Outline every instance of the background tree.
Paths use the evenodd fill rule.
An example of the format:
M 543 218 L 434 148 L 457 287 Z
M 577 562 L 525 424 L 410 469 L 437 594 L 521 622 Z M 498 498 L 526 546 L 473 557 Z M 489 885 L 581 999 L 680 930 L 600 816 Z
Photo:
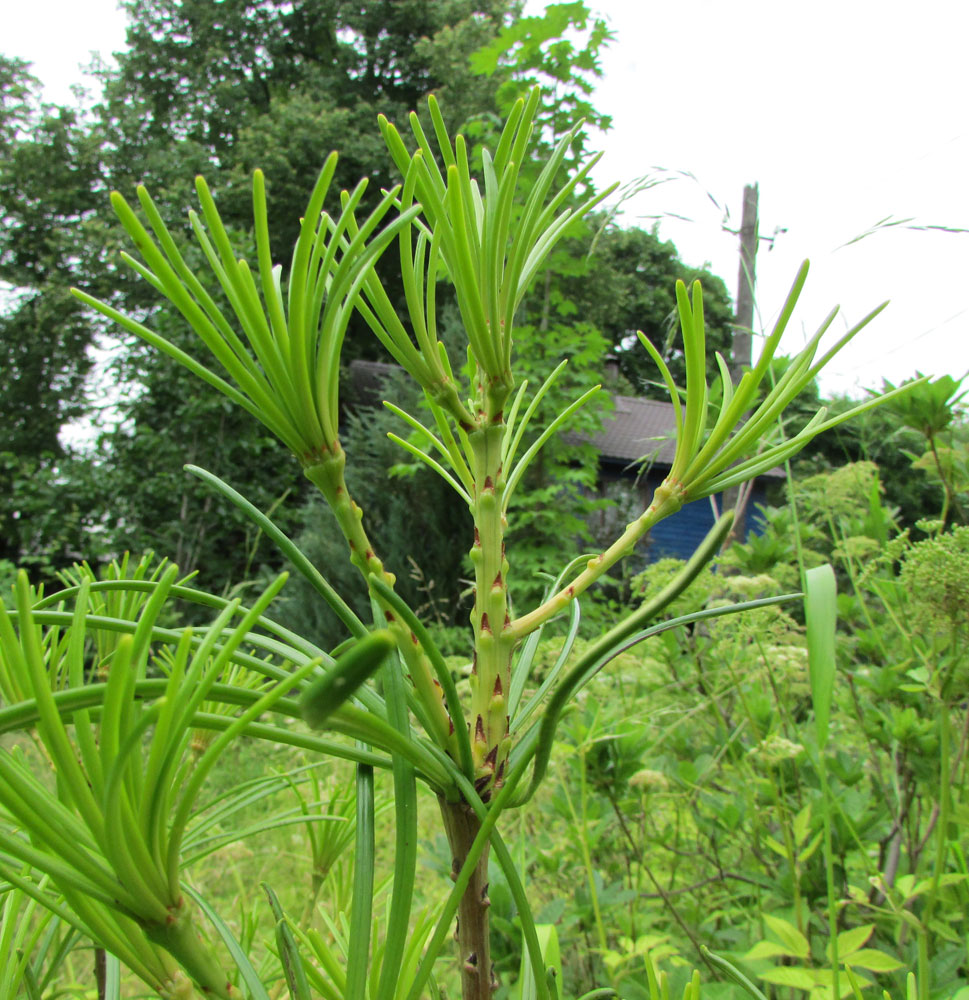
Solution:
M 116 69 L 99 68 L 104 98 L 90 113 L 38 108 L 24 66 L 11 63 L 4 107 L 6 166 L 1 176 L 0 205 L 13 224 L 2 238 L 3 276 L 20 290 L 17 307 L 0 316 L 4 371 L 17 376 L 0 386 L 0 409 L 33 435 L 14 447 L 5 468 L 8 483 L 28 492 L 39 475 L 53 491 L 74 478 L 57 436 L 65 421 L 90 409 L 83 396 L 90 346 L 104 331 L 66 297 L 71 282 L 141 316 L 176 342 L 183 336 L 181 316 L 165 310 L 127 268 L 117 266 L 118 231 L 106 210 L 106 191 L 147 183 L 190 259 L 198 254 L 183 214 L 196 200 L 191 175 L 206 175 L 227 225 L 244 243 L 251 222 L 249 178 L 255 165 L 265 169 L 274 229 L 273 256 L 286 267 L 310 178 L 332 147 L 341 153 L 337 182 L 350 187 L 364 174 L 371 178 L 369 197 L 395 180 L 386 153 L 371 124 L 379 111 L 402 125 L 432 90 L 441 95 L 451 128 L 464 124 L 471 141 L 484 142 L 514 99 L 537 81 L 547 88 L 538 116 L 540 140 L 552 144 L 583 118 L 605 129 L 609 123 L 590 99 L 610 33 L 583 3 L 552 4 L 542 16 L 525 18 L 512 0 L 350 3 L 343 0 L 227 0 L 216 9 L 201 0 L 129 0 L 129 44 Z M 85 532 L 93 530 L 103 552 L 154 549 L 204 573 L 202 583 L 250 581 L 263 558 L 277 569 L 275 553 L 252 550 L 248 531 L 235 512 L 181 470 L 184 461 L 219 470 L 258 505 L 268 509 L 285 493 L 287 510 L 300 512 L 305 487 L 295 470 L 274 493 L 264 488 L 285 463 L 246 414 L 211 411 L 170 363 L 111 330 L 110 406 L 114 424 L 97 441 L 99 495 L 89 509 L 112 511 L 106 522 L 78 512 L 78 543 L 46 542 L 34 531 L 0 553 L 16 563 L 43 549 L 49 573 L 72 561 Z M 534 387 L 565 357 L 571 362 L 544 404 L 556 409 L 602 379 L 602 361 L 614 344 L 638 392 L 648 363 L 639 347 L 628 351 L 628 333 L 640 327 L 663 343 L 675 278 L 694 275 L 677 262 L 674 249 L 648 234 L 580 227 L 553 257 L 523 305 L 520 322 L 523 369 Z M 600 419 L 589 407 L 537 464 L 520 494 L 523 564 L 517 585 L 536 588 L 545 555 L 560 547 L 563 534 L 582 538 L 592 501 L 597 458 L 586 442 Z M 385 357 L 359 321 L 349 331 L 344 359 Z M 713 337 L 720 328 L 719 294 L 710 281 L 708 314 Z M 231 545 L 215 544 L 215 524 L 229 526 Z M 288 515 L 287 528 L 298 534 L 306 512 Z M 392 290 L 394 254 L 380 266 Z M 39 469 L 45 453 L 60 464 Z M 37 378 L 22 378 L 30 361 Z M 456 570 L 440 566 L 447 581 Z M 442 309 L 450 291 L 441 285 Z
M 86 239 L 98 226 L 93 213 L 102 211 L 104 194 L 97 145 L 86 122 L 77 111 L 39 103 L 39 82 L 30 76 L 23 61 L 0 58 L 0 279 L 8 293 L 0 340 L 0 450 L 21 454 L 62 453 L 58 436 L 62 425 L 84 412 L 84 383 L 90 364 L 85 352 L 92 339 L 93 323 L 87 311 L 67 293 L 75 270 L 96 266 L 100 247 L 91 248 Z
M 913 529 L 917 538 L 924 534 L 915 526 L 924 519 L 942 518 L 944 513 L 953 524 L 965 523 L 964 495 L 966 487 L 965 465 L 969 435 L 964 412 L 954 405 L 938 439 L 936 452 L 943 460 L 944 479 L 939 477 L 939 467 L 924 429 L 909 423 L 903 412 L 887 408 L 883 413 L 877 410 L 866 413 L 849 428 L 844 424 L 836 428 L 825 443 L 814 442 L 797 464 L 798 473 L 809 474 L 837 468 L 847 463 L 868 460 L 878 465 L 886 505 L 896 514 L 900 526 Z M 844 412 L 852 402 L 843 396 L 827 401 L 831 412 Z M 913 391 L 914 405 L 933 391 L 931 383 L 924 393 Z
M 99 69 L 105 97 L 90 113 L 40 106 L 25 64 L 11 59 L 0 64 L 2 87 L 0 193 L 0 279 L 14 289 L 0 317 L 0 410 L 3 421 L 3 540 L 0 556 L 18 562 L 56 546 L 17 530 L 35 499 L 17 495 L 41 477 L 50 488 L 64 481 L 66 456 L 58 435 L 67 421 L 90 412 L 83 394 L 99 324 L 66 293 L 74 283 L 179 335 L 180 317 L 165 316 L 126 268 L 117 268 L 118 228 L 111 223 L 106 194 L 111 187 L 128 192 L 141 181 L 178 217 L 176 231 L 187 235 L 183 212 L 194 200 L 191 175 L 203 172 L 220 194 L 220 209 L 229 226 L 245 232 L 251 214 L 243 184 L 257 163 L 267 170 L 279 261 L 288 259 L 308 184 L 332 147 L 341 149 L 341 183 L 351 186 L 368 174 L 374 194 L 391 179 L 386 154 L 372 126 L 378 110 L 401 118 L 431 90 L 455 90 L 449 107 L 464 115 L 492 99 L 496 84 L 469 73 L 467 56 L 497 31 L 503 18 L 513 16 L 516 5 L 502 2 L 375 3 L 366 5 L 318 0 L 290 3 L 235 0 L 223 3 L 134 0 L 128 4 L 128 44 L 116 69 Z M 211 418 L 165 360 L 156 359 L 112 331 L 115 365 L 110 378 L 129 389 L 111 398 L 119 429 L 105 433 L 97 444 L 105 493 L 114 509 L 110 545 L 179 553 L 187 569 L 203 565 L 237 582 L 248 573 L 244 547 L 216 547 L 207 528 L 215 521 L 235 523 L 235 514 L 184 477 L 180 467 L 187 454 L 200 464 L 232 468 L 236 484 L 261 504 L 266 463 L 279 464 L 256 425 L 237 415 L 215 415 L 223 434 L 210 435 Z M 79 546 L 46 560 L 52 573 L 90 546 Z M 351 329 L 348 356 L 374 350 L 372 337 L 358 338 Z M 289 489 L 303 488 L 295 473 Z
M 166 196 L 189 184 L 192 172 L 204 172 L 212 187 L 225 192 L 228 179 L 238 182 L 235 194 L 226 194 L 219 210 L 228 225 L 249 226 L 248 180 L 254 166 L 260 166 L 267 175 L 271 217 L 279 220 L 274 235 L 273 256 L 285 261 L 295 240 L 306 195 L 307 178 L 315 175 L 331 148 L 341 152 L 336 182 L 350 189 L 363 175 L 371 178 L 372 194 L 391 181 L 390 161 L 372 127 L 379 112 L 400 120 L 432 91 L 446 94 L 452 116 L 465 116 L 491 102 L 494 86 L 487 88 L 467 68 L 470 53 L 485 43 L 518 8 L 507 0 L 393 0 L 362 4 L 339 0 L 227 0 L 216 7 L 204 0 L 129 0 L 128 50 L 120 56 L 118 71 L 102 73 L 105 93 L 101 116 L 116 157 L 115 186 L 126 191 L 143 180 Z
M 39 85 L 23 61 L 0 56 L 0 365 L 0 559 L 31 564 L 39 571 L 77 557 L 84 549 L 77 534 L 63 523 L 53 535 L 41 531 L 38 520 L 52 504 L 67 511 L 74 509 L 79 496 L 59 496 L 58 485 L 66 482 L 68 460 L 60 435 L 63 427 L 86 411 L 85 380 L 91 365 L 88 353 L 96 325 L 89 313 L 68 292 L 74 269 L 93 265 L 99 257 L 99 241 L 87 242 L 100 226 L 93 214 L 104 204 L 98 150 L 87 121 L 76 111 L 40 103 Z M 72 523 L 80 529 L 81 513 Z
M 663 388 L 657 385 L 658 373 L 635 335 L 641 329 L 660 351 L 678 385 L 685 385 L 685 368 L 681 350 L 674 346 L 678 341 L 675 299 L 675 281 L 682 280 L 689 286 L 696 278 L 702 282 L 708 343 L 727 357 L 732 338 L 733 306 L 723 281 L 704 269 L 691 268 L 680 260 L 673 242 L 661 240 L 655 229 L 622 228 L 612 220 L 600 219 L 601 229 L 592 231 L 586 245 L 586 266 L 567 281 L 567 291 L 583 318 L 600 330 L 609 342 L 610 355 L 618 361 L 619 370 L 635 394 L 661 399 L 666 397 Z M 718 372 L 711 370 L 707 372 L 712 382 Z

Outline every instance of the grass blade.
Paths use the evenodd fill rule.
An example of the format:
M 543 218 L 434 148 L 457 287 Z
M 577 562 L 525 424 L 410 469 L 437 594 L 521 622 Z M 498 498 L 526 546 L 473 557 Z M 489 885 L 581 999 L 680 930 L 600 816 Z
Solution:
M 348 952 L 345 1000 L 364 1000 L 366 995 L 367 971 L 370 955 L 374 883 L 375 843 L 374 816 L 374 771 L 368 765 L 358 765 L 357 772 L 356 838 L 355 843 L 353 885 Z
M 183 884 L 182 889 L 196 904 L 213 926 L 225 945 L 248 991 L 250 1000 L 271 1000 L 268 992 L 233 933 L 212 907 L 199 892 L 187 884 Z
M 829 736 L 830 710 L 836 673 L 835 634 L 837 619 L 837 590 L 834 572 L 829 563 L 805 571 L 805 606 L 810 684 L 815 714 L 815 722 L 819 751 L 823 751 Z

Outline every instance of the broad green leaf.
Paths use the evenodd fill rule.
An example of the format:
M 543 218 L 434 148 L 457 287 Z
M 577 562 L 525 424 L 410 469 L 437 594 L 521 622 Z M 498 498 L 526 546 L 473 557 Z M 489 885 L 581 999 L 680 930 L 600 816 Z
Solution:
M 635 944 L 630 943 L 630 946 L 636 955 L 644 955 L 649 953 L 655 956 L 658 950 L 663 946 L 669 944 L 669 935 L 647 934 L 641 936 L 636 939 Z
M 877 972 L 891 972 L 904 967 L 904 963 L 889 955 L 876 949 L 864 948 L 853 953 L 848 964 L 854 967 L 858 967 Z
M 928 925 L 929 930 L 944 940 L 961 947 L 964 943 L 964 940 L 948 921 L 952 917 L 945 917 L 941 919 L 932 919 Z
M 810 952 L 809 942 L 802 932 L 789 922 L 778 917 L 768 914 L 764 914 L 764 919 L 768 926 L 789 949 L 789 953 L 799 958 L 807 959 Z
M 912 890 L 915 884 L 915 875 L 907 874 L 896 879 L 894 886 L 895 889 L 906 898 L 910 898 L 912 894 Z
M 823 838 L 823 830 L 818 832 L 808 845 L 798 854 L 797 861 L 802 864 L 811 858 L 821 843 Z
M 786 847 L 773 837 L 769 835 L 764 835 L 764 843 L 773 851 L 782 858 L 787 859 L 788 857 L 788 852 Z
M 830 1000 L 831 990 L 833 983 L 833 973 L 831 969 L 816 969 L 813 973 L 817 981 L 817 987 L 823 991 L 818 996 L 818 1000 Z M 846 981 L 848 977 L 839 975 L 839 997 L 848 997 L 855 991 L 850 981 Z M 871 985 L 872 981 L 854 971 L 854 980 L 858 987 L 865 987 Z
M 946 886 L 963 882 L 969 879 L 969 875 L 962 873 L 953 872 L 944 874 L 939 878 L 939 887 Z M 907 896 L 908 899 L 913 898 L 931 889 L 934 879 L 928 878 L 919 881 Z
M 793 823 L 793 832 L 796 845 L 799 846 L 806 840 L 810 832 L 811 806 L 809 802 L 795 817 Z
M 745 961 L 752 961 L 770 958 L 785 957 L 793 956 L 795 954 L 784 946 L 771 941 L 758 941 L 743 957 Z
M 787 966 L 772 968 L 763 973 L 759 974 L 758 978 L 778 986 L 786 986 L 809 991 L 815 988 L 818 984 L 816 974 L 810 970 L 798 967 Z
M 625 960 L 625 956 L 616 951 L 608 949 L 601 953 L 602 960 L 608 970 L 613 971 L 619 967 Z M 534 979 L 528 979 L 529 986 Z
M 868 924 L 841 932 L 837 939 L 839 960 L 844 961 L 866 943 L 874 929 L 875 924 Z M 826 953 L 827 960 L 831 961 L 831 949 L 829 944 Z

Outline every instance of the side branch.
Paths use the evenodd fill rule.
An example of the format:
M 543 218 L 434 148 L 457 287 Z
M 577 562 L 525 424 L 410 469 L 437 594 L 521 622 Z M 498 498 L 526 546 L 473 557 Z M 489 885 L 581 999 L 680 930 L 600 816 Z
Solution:
M 655 490 L 652 502 L 640 517 L 628 525 L 622 535 L 606 550 L 588 561 L 586 568 L 567 585 L 537 608 L 513 621 L 503 634 L 517 642 L 523 639 L 557 614 L 608 571 L 612 566 L 631 553 L 634 547 L 657 523 L 680 509 L 684 501 L 684 492 L 681 486 L 666 480 Z
M 385 568 L 375 552 L 362 524 L 363 512 L 350 496 L 344 477 L 345 455 L 338 441 L 331 446 L 331 458 L 316 464 L 304 466 L 304 474 L 320 491 L 335 516 L 349 547 L 351 561 L 367 581 L 372 574 L 393 589 L 396 577 Z M 433 669 L 416 636 L 395 614 L 391 607 L 378 594 L 377 599 L 388 627 L 394 635 L 400 655 L 404 662 L 418 699 L 425 709 L 428 735 L 438 746 L 448 752 L 456 749 L 453 724 L 445 705 L 441 687 L 434 675 Z

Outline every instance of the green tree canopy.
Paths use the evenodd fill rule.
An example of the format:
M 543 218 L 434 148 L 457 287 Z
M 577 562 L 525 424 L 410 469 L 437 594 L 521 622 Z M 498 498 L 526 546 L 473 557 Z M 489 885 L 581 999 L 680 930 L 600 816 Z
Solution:
M 75 268 L 96 266 L 99 247 L 84 244 L 95 225 L 92 214 L 103 205 L 98 151 L 87 124 L 76 111 L 41 104 L 38 99 L 39 83 L 28 72 L 25 62 L 0 57 L 0 282 L 6 300 L 0 320 L 0 450 L 20 454 L 60 453 L 58 434 L 63 424 L 81 414 L 84 407 L 84 381 L 90 365 L 86 352 L 94 325 L 92 317 L 67 293 Z
M 723 281 L 704 269 L 693 269 L 681 261 L 672 242 L 662 240 L 656 231 L 621 227 L 609 221 L 601 231 L 589 233 L 585 266 L 567 281 L 565 296 L 582 320 L 599 329 L 609 342 L 612 356 L 618 361 L 620 371 L 636 394 L 666 399 L 665 389 L 656 385 L 660 375 L 635 335 L 642 330 L 664 357 L 678 385 L 685 385 L 685 372 L 676 316 L 675 282 L 682 279 L 688 286 L 698 278 L 702 283 L 708 344 L 726 356 L 729 352 L 734 318 L 732 303 Z M 708 373 L 712 381 L 718 372 L 714 366 Z
M 72 282 L 188 346 L 182 318 L 116 259 L 124 240 L 107 210 L 107 191 L 147 184 L 190 263 L 199 255 L 184 214 L 196 202 L 192 175 L 205 174 L 234 240 L 244 246 L 251 237 L 250 171 L 258 165 L 266 173 L 274 259 L 286 269 L 310 182 L 330 149 L 341 152 L 335 184 L 348 188 L 369 175 L 368 199 L 398 180 L 374 123 L 379 111 L 405 129 L 409 110 L 425 118 L 427 94 L 437 92 L 452 131 L 464 124 L 472 143 L 488 141 L 507 106 L 536 81 L 547 87 L 538 116 L 538 139 L 551 144 L 584 118 L 604 129 L 609 121 L 591 103 L 608 29 L 583 3 L 552 4 L 542 16 L 522 18 L 518 0 L 385 0 L 364 5 L 339 0 L 128 0 L 128 49 L 118 55 L 118 69 L 101 68 L 104 99 L 88 113 L 39 106 L 25 65 L 4 61 L 0 206 L 7 225 L 0 237 L 0 277 L 19 290 L 0 317 L 0 414 L 14 455 L 57 454 L 62 425 L 84 411 L 90 345 L 105 328 L 66 295 Z M 298 502 L 303 486 L 297 470 L 272 495 L 263 488 L 285 462 L 251 418 L 205 406 L 169 362 L 111 330 L 115 359 L 110 378 L 126 390 L 111 400 L 118 427 L 101 436 L 99 480 L 113 513 L 99 529 L 109 549 L 153 547 L 179 560 L 184 570 L 203 567 L 216 578 L 242 582 L 259 568 L 241 523 L 230 545 L 216 544 L 213 523 L 236 524 L 236 515 L 180 470 L 186 459 L 217 470 L 264 509 L 285 493 Z M 630 333 L 642 328 L 660 345 L 666 341 L 675 278 L 694 276 L 654 234 L 608 227 L 594 240 L 594 225 L 557 250 L 524 302 L 518 322 L 533 390 L 564 356 L 573 362 L 545 403 L 557 407 L 599 380 L 610 346 L 637 392 L 652 374 L 643 349 L 629 344 Z M 548 519 L 574 512 L 579 533 L 584 492 L 595 479 L 595 455 L 564 438 L 552 447 L 523 495 L 533 501 L 525 519 L 538 553 L 562 534 Z M 719 345 L 728 335 L 729 300 L 705 275 L 710 333 Z M 343 358 L 386 358 L 361 321 L 353 321 Z M 380 263 L 392 295 L 396 282 L 394 253 Z M 35 541 L 14 544 L 7 557 L 20 562 Z M 594 433 L 595 417 L 582 414 L 577 430 Z M 28 489 L 32 476 L 17 472 L 17 490 Z M 48 470 L 50 489 L 65 480 Z M 440 286 L 444 312 L 450 291 Z

